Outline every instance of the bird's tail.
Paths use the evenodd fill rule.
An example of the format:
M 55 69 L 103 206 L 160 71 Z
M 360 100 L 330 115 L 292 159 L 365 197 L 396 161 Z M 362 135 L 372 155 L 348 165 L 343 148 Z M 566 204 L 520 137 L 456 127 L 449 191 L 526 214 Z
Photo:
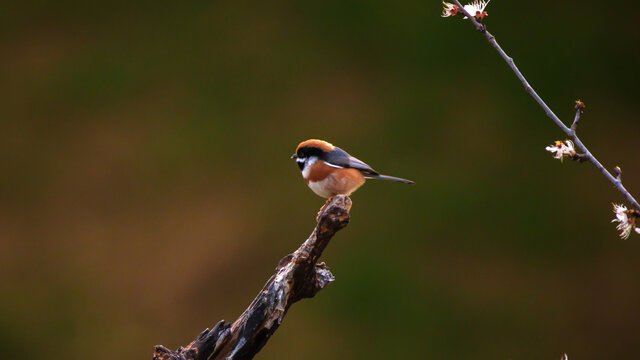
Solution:
M 367 178 L 375 179 L 379 179 L 383 180 L 394 181 L 409 184 L 415 184 L 415 182 L 413 181 L 401 178 L 383 175 L 374 175 L 376 176 L 371 176 Z

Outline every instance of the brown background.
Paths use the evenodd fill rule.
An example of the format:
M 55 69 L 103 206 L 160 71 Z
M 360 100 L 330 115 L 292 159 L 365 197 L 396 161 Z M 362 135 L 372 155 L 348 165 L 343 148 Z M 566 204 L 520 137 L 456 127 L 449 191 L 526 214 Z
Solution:
M 640 359 L 640 235 L 621 241 L 612 223 L 611 202 L 621 202 L 621 196 L 590 165 L 554 161 L 543 147 L 563 136 L 526 93 L 492 48 L 462 19 L 441 19 L 439 1 L 325 1 L 94 2 L 13 2 L 0 11 L 0 263 L 0 345 L 6 359 L 150 359 L 153 345 L 182 346 L 220 319 L 233 320 L 243 311 L 282 256 L 293 250 L 312 230 L 316 210 L 324 203 L 304 186 L 296 165 L 288 158 L 299 141 L 313 137 L 330 140 L 383 172 L 416 180 L 416 187 L 373 181 L 353 195 L 352 223 L 334 239 L 323 257 L 338 279 L 314 299 L 296 304 L 259 359 L 556 359 L 566 351 L 572 359 Z M 640 196 L 638 97 L 639 32 L 633 15 L 640 11 L 637 2 L 563 1 L 491 1 L 485 23 L 557 114 L 569 122 L 574 99 L 588 103 L 579 131 L 584 140 L 607 167 L 622 166 L 627 187 Z

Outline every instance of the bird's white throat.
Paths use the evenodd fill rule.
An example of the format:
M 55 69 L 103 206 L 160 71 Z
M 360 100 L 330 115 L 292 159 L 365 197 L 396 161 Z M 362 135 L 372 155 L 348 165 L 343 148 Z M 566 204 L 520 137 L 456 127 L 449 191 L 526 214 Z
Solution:
M 307 178 L 309 175 L 311 167 L 314 163 L 318 161 L 318 157 L 314 156 L 312 156 L 305 159 L 299 159 L 296 161 L 300 162 L 304 162 L 304 166 L 302 170 L 302 174 L 304 178 Z

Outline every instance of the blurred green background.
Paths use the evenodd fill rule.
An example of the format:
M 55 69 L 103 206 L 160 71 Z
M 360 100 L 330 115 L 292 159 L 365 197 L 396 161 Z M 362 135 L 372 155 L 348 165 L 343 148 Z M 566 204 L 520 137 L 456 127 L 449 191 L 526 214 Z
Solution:
M 294 250 L 312 230 L 317 209 L 325 202 L 306 188 L 290 155 L 301 140 L 318 137 L 333 142 L 384 173 L 416 180 L 416 187 L 373 181 L 354 194 L 351 224 L 336 236 L 323 256 L 338 280 L 314 298 L 295 304 L 258 359 L 557 359 L 566 351 L 571 359 L 640 359 L 640 236 L 620 241 L 612 220 L 611 203 L 623 199 L 591 165 L 554 161 L 543 147 L 564 136 L 526 93 L 497 53 L 462 18 L 442 19 L 440 1 L 275 1 L 142 2 L 44 1 L 6 3 L 0 13 L 0 265 L 0 344 L 7 359 L 149 359 L 154 345 L 183 346 L 220 319 L 234 320 L 256 295 L 282 256 Z M 640 197 L 638 97 L 640 33 L 631 15 L 640 11 L 638 2 L 563 1 L 493 1 L 485 23 L 550 106 L 567 122 L 573 117 L 573 101 L 580 98 L 588 105 L 579 130 L 584 141 L 607 167 L 622 166 L 626 186 Z

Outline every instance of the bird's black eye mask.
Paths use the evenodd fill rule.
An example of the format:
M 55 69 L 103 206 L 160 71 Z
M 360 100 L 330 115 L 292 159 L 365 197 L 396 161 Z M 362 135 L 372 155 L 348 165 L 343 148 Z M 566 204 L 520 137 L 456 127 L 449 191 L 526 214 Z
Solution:
M 321 149 L 313 147 L 303 147 L 299 149 L 298 148 L 297 157 L 300 158 L 308 158 L 314 156 L 319 157 L 317 158 L 322 158 L 323 153 L 324 153 Z

